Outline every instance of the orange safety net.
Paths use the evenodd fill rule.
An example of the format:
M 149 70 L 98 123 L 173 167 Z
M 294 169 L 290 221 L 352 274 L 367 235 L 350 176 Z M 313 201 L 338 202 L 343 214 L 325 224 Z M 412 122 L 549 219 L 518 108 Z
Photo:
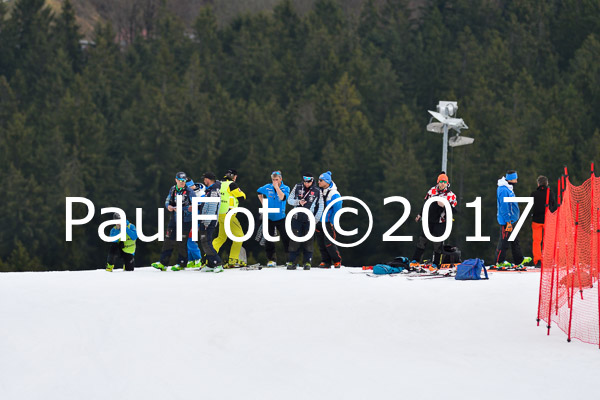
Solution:
M 538 325 L 541 319 L 547 323 L 548 334 L 553 323 L 567 334 L 569 341 L 574 338 L 586 343 L 600 345 L 600 310 L 599 306 L 600 292 L 598 282 L 600 253 L 600 178 L 595 177 L 592 166 L 592 176 L 580 186 L 571 185 L 565 170 L 565 175 L 559 182 L 559 206 L 555 213 L 546 208 L 539 295 Z

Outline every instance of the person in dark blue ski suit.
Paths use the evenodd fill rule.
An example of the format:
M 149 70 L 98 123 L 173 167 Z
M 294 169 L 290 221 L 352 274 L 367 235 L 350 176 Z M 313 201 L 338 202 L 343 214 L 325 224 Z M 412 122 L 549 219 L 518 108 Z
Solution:
M 324 207 L 320 189 L 315 183 L 313 175 L 306 172 L 303 176 L 303 182 L 295 185 L 290 194 L 287 202 L 294 207 L 301 207 L 307 209 L 314 216 L 317 223 L 320 221 Z M 288 263 L 286 263 L 287 269 L 296 269 L 296 260 L 299 255 L 299 249 L 303 247 L 303 268 L 306 270 L 310 269 L 311 265 L 313 250 L 314 235 L 304 242 L 297 242 L 291 239 L 289 245 L 289 254 Z M 298 213 L 293 216 L 291 223 L 293 234 L 299 237 L 307 235 L 310 225 L 308 216 L 302 213 Z

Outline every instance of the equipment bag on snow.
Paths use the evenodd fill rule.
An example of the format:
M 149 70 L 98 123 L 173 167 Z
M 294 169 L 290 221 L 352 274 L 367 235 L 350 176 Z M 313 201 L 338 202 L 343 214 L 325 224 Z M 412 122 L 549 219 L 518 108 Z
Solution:
M 442 259 L 441 264 L 459 264 L 461 261 L 461 251 L 456 246 L 448 245 L 444 245 L 442 252 Z
M 457 266 L 456 280 L 481 280 L 481 274 L 482 268 L 486 277 L 482 279 L 490 279 L 488 277 L 487 271 L 484 265 L 484 261 L 481 259 L 475 258 L 477 259 L 470 259 L 466 260 Z
M 406 269 L 409 267 L 410 261 L 407 257 L 405 257 L 399 256 L 401 257 L 397 257 L 390 261 L 385 263 L 384 265 L 386 265 L 399 268 Z
M 402 272 L 405 269 L 400 267 L 395 267 L 384 264 L 378 264 L 374 266 L 373 267 L 373 273 L 379 275 L 390 274 L 394 274 Z

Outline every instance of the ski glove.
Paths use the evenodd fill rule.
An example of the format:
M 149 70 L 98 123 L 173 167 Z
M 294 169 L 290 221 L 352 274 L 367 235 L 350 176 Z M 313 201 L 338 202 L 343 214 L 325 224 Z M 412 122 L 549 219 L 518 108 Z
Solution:
M 511 221 L 510 223 L 509 221 L 506 225 L 505 231 L 508 232 L 512 232 L 513 228 Z

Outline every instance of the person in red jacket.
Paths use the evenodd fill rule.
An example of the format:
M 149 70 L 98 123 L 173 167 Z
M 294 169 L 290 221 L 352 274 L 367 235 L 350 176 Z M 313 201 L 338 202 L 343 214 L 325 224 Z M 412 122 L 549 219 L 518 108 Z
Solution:
M 427 224 L 431 235 L 438 237 L 442 236 L 446 228 L 446 220 L 447 216 L 445 207 L 441 200 L 430 205 Z M 429 189 L 424 199 L 426 202 L 429 198 L 436 197 L 445 198 L 450 205 L 453 214 L 457 207 L 457 197 L 450 189 L 449 177 L 443 172 L 437 176 L 437 184 Z M 429 241 L 422 229 L 412 259 L 412 263 L 420 263 L 426 246 Z M 434 254 L 433 263 L 436 267 L 440 267 L 443 248 L 443 242 L 433 242 L 433 246 Z M 420 221 L 422 217 L 420 212 L 415 219 L 416 223 Z

